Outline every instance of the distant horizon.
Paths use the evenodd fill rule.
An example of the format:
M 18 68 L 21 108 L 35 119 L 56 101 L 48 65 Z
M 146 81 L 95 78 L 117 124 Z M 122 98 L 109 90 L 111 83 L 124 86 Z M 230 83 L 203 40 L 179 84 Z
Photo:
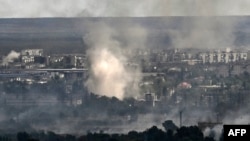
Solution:
M 126 30 L 126 28 L 139 27 L 146 31 L 147 33 L 146 37 L 147 47 L 154 48 L 179 48 L 174 44 L 179 42 L 179 40 L 183 38 L 188 41 L 190 39 L 185 39 L 194 31 L 196 35 L 198 32 L 204 32 L 199 30 L 208 28 L 210 33 L 201 38 L 199 42 L 195 41 L 194 46 L 200 46 L 199 44 L 204 42 L 207 36 L 211 37 L 216 40 L 222 36 L 213 37 L 217 29 L 222 30 L 222 32 L 218 30 L 218 34 L 222 34 L 224 36 L 231 33 L 236 34 L 232 42 L 238 46 L 250 45 L 250 41 L 247 40 L 250 35 L 250 16 L 166 16 L 168 17 L 160 16 L 154 16 L 150 17 L 71 17 L 25 18 L 0 18 L 0 54 L 5 54 L 12 50 L 19 51 L 26 48 L 41 48 L 55 53 L 70 52 L 79 52 L 79 50 L 85 50 L 87 47 L 82 38 L 92 29 L 88 27 L 94 22 L 93 28 L 99 24 L 103 24 L 115 31 L 118 30 Z M 181 34 L 181 38 L 176 41 L 173 41 L 173 37 L 180 36 L 175 34 Z M 192 47 L 192 45 L 181 44 L 187 48 Z M 218 43 L 225 38 L 220 38 Z M 222 47 L 227 41 L 220 46 L 219 43 L 218 46 Z M 169 35 L 171 33 L 174 31 L 174 35 Z M 202 25 L 208 22 L 208 25 Z M 197 27 L 200 29 L 192 29 Z M 199 41 L 199 38 L 195 39 Z M 228 45 L 223 46 L 227 47 Z

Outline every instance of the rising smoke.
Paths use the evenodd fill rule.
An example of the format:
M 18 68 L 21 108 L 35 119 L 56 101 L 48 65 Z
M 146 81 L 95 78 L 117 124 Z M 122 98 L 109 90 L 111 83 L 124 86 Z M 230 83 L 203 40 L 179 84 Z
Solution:
M 3 58 L 3 59 L 2 65 L 7 65 L 12 62 L 15 60 L 13 59 L 17 59 L 20 55 L 21 54 L 15 51 L 13 49 L 7 56 Z
M 138 84 L 141 76 L 139 68 L 131 69 L 128 64 L 128 55 L 126 52 L 131 49 L 134 49 L 144 47 L 144 41 L 146 37 L 146 31 L 139 26 L 135 26 L 132 28 L 124 24 L 121 31 L 113 29 L 107 25 L 103 24 L 97 23 L 99 25 L 95 25 L 95 29 L 93 29 L 93 24 L 91 30 L 84 40 L 89 46 L 87 53 L 90 59 L 91 72 L 89 78 L 86 83 L 86 85 L 90 91 L 98 94 L 105 95 L 109 97 L 115 97 L 119 99 L 130 96 L 138 96 L 139 94 L 138 89 L 139 91 Z M 125 90 L 129 88 L 129 91 Z
M 250 15 L 250 2 L 245 0 L 223 0 L 219 1 L 215 0 L 208 1 L 192 0 L 185 1 L 181 0 L 144 0 L 143 2 L 138 0 L 129 0 L 125 1 L 109 0 L 96 1 L 90 0 L 76 0 L 73 2 L 69 0 L 58 1 L 56 0 L 27 0 L 23 1 L 13 0 L 0 0 L 0 17 L 8 18 L 25 17 L 136 17 L 159 16 L 208 16 L 207 18 L 203 19 L 196 17 L 191 20 L 180 23 L 172 23 L 180 25 L 181 30 L 164 29 L 164 28 L 159 29 L 165 34 L 169 34 L 172 41 L 172 46 L 178 48 L 192 47 L 199 48 L 207 48 L 228 47 L 233 46 L 235 39 L 234 32 L 234 28 L 237 24 L 237 21 L 226 21 L 220 20 L 220 17 L 214 18 L 209 17 L 209 16 L 228 15 Z M 87 53 L 90 60 L 90 76 L 85 84 L 89 90 L 97 94 L 104 95 L 111 97 L 117 97 L 119 100 L 129 96 L 138 96 L 139 92 L 138 83 L 141 78 L 140 68 L 135 69 L 131 69 L 128 64 L 128 60 L 131 56 L 126 52 L 130 49 L 142 48 L 147 47 L 148 32 L 143 26 L 125 21 L 125 24 L 113 26 L 112 24 L 93 22 L 88 25 L 88 35 L 84 36 L 84 40 L 89 47 Z M 239 123 L 246 124 L 249 120 L 249 116 L 245 110 L 237 114 L 231 115 L 222 122 L 233 123 Z M 151 126 L 158 123 L 152 121 L 157 115 L 152 115 L 148 116 L 142 115 L 140 120 L 147 123 Z M 3 60 L 4 64 L 8 64 L 18 57 L 19 53 L 13 51 Z M 168 115 L 164 118 L 174 119 L 177 123 L 179 109 L 175 108 L 172 112 L 173 115 Z M 189 114 L 196 114 L 199 119 L 203 118 L 209 115 L 201 111 L 194 111 L 190 110 Z M 139 125 L 131 125 L 128 129 L 146 129 L 139 126 L 143 123 Z M 186 121 L 186 125 L 192 124 L 196 124 L 197 120 L 192 121 Z M 0 121 L 5 120 L 7 117 L 0 115 Z M 65 126 L 67 133 L 71 128 Z M 169 24 L 162 22 L 163 27 Z M 30 114 L 35 115 L 35 114 L 27 112 L 27 118 Z M 57 126 L 63 125 L 58 121 Z M 49 131 L 54 128 L 47 127 Z M 32 112 L 41 110 L 35 109 Z M 205 132 L 209 134 L 210 130 Z

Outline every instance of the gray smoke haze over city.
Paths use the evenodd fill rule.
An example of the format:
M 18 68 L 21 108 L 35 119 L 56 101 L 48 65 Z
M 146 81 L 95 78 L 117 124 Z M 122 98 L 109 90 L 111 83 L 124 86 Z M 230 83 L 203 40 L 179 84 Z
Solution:
M 141 78 L 142 73 L 139 64 L 135 70 L 131 70 L 128 61 L 133 57 L 130 52 L 133 50 L 155 48 L 159 47 L 162 48 L 189 48 L 206 49 L 208 48 L 216 50 L 224 50 L 227 48 L 235 48 L 236 33 L 236 27 L 239 21 L 233 19 L 229 20 L 223 20 L 218 17 L 191 17 L 191 19 L 187 19 L 180 23 L 178 29 L 164 28 L 170 26 L 172 23 L 166 20 L 161 23 L 161 28 L 151 29 L 138 23 L 133 22 L 128 19 L 122 22 L 116 23 L 101 21 L 91 21 L 85 28 L 90 29 L 87 34 L 83 38 L 84 42 L 88 45 L 87 54 L 90 59 L 91 72 L 89 78 L 85 84 L 92 92 L 102 95 L 105 95 L 111 97 L 113 96 L 122 99 L 125 97 L 136 97 L 141 96 L 138 86 Z M 167 44 L 163 41 L 165 40 L 163 36 L 167 36 L 170 40 Z M 157 40 L 158 37 L 163 38 L 163 40 Z
M 94 0 L 41 0 L 1 0 L 0 3 L 0 17 L 6 18 L 35 17 L 76 17 L 74 16 L 83 17 L 137 17 L 160 16 L 216 16 L 221 15 L 250 15 L 250 2 L 246 0 L 201 0 L 159 0 L 129 0 L 125 1 L 119 0 L 104 0 L 100 1 Z
M 90 59 L 90 69 L 91 71 L 88 79 L 85 84 L 91 92 L 110 97 L 115 97 L 121 100 L 128 97 L 144 96 L 139 91 L 138 84 L 140 81 L 142 76 L 141 67 L 131 70 L 126 63 L 130 56 L 126 54 L 126 49 L 135 46 L 141 46 L 145 48 L 144 41 L 148 31 L 139 26 L 133 27 L 132 31 L 140 31 L 137 39 L 135 38 L 129 38 L 132 36 L 130 31 L 125 29 L 126 33 L 116 30 L 105 24 L 95 23 L 95 30 L 88 33 L 83 39 L 89 47 L 87 54 Z M 58 106 L 51 107 L 48 114 L 48 108 L 44 108 L 43 106 L 37 106 L 39 107 L 29 109 L 19 113 L 14 119 L 18 123 L 28 123 L 34 129 L 39 130 L 54 131 L 58 133 L 79 133 L 78 126 L 82 121 L 81 117 L 75 117 L 72 122 L 70 118 L 59 120 L 62 116 L 67 116 L 72 117 L 72 113 L 68 113 L 60 115 L 59 113 L 67 110 Z M 157 114 L 140 114 L 137 121 L 127 124 L 122 126 L 123 130 L 112 129 L 112 124 L 106 126 L 110 128 L 107 132 L 113 133 L 118 131 L 119 132 L 126 133 L 131 130 L 142 131 L 154 125 L 161 127 L 162 122 L 167 119 L 173 120 L 177 125 L 179 122 L 178 116 L 180 109 L 179 107 L 172 108 L 165 116 Z M 185 126 L 196 125 L 198 121 L 207 121 L 216 117 L 211 108 L 211 112 L 204 112 L 201 108 L 200 110 L 189 108 L 187 108 L 190 105 L 186 105 L 186 108 L 183 114 L 183 122 Z M 221 120 L 224 123 L 245 124 L 249 122 L 249 114 L 246 113 L 248 109 L 246 106 L 245 110 L 241 110 L 237 112 L 239 114 L 226 114 L 225 118 Z M 96 111 L 90 107 L 89 110 L 93 113 L 99 113 L 95 115 L 89 115 L 88 118 L 92 119 L 108 121 L 113 115 Z M 216 132 L 217 139 L 221 132 L 221 126 L 205 130 L 205 135 L 209 135 L 212 132 Z M 1 109 L 0 121 L 5 121 L 13 117 L 7 113 L 5 109 Z M 132 39 L 141 40 L 141 44 L 131 42 Z M 48 118 L 56 122 L 49 124 L 45 124 Z M 29 122 L 36 119 L 42 119 L 38 122 L 29 123 Z M 193 41 L 192 43 L 198 47 L 199 42 Z M 130 39 L 120 39 L 122 35 Z M 184 44 L 178 45 L 184 48 Z M 124 43 L 124 40 L 128 41 L 129 43 Z M 211 36 L 207 34 L 206 37 Z M 82 112 L 86 114 L 89 112 Z M 188 40 L 184 39 L 187 43 Z M 125 28 L 129 30 L 129 27 Z
M 224 20 L 221 16 L 246 15 L 250 15 L 250 1 L 244 0 L 202 0 L 189 0 L 185 1 L 181 0 L 129 0 L 125 1 L 111 0 L 103 0 L 101 1 L 88 0 L 0 0 L 0 18 L 21 18 L 64 17 L 96 17 L 116 17 L 120 19 L 117 25 L 116 18 L 107 21 L 86 19 L 88 22 L 81 27 L 86 31 L 82 38 L 83 42 L 87 45 L 86 54 L 89 59 L 89 76 L 84 84 L 89 91 L 102 96 L 115 97 L 121 100 L 131 97 L 137 97 L 144 96 L 140 90 L 139 84 L 143 78 L 141 65 L 129 63 L 133 53 L 136 49 L 161 48 L 179 48 L 183 49 L 187 48 L 208 49 L 224 50 L 226 48 L 238 48 L 235 43 L 237 39 L 235 34 L 240 21 L 234 18 Z M 0 108 L 0 122 L 10 119 L 18 123 L 31 121 L 43 117 L 44 121 L 39 120 L 30 124 L 35 129 L 53 130 L 59 133 L 75 133 L 79 132 L 75 127 L 79 126 L 78 122 L 83 122 L 81 117 L 74 116 L 74 123 L 68 118 L 63 119 L 63 117 L 71 117 L 74 112 L 60 105 L 50 108 L 41 106 L 33 107 L 26 111 L 20 112 L 15 116 L 7 113 L 8 109 Z M 138 114 L 138 120 L 125 125 L 123 132 L 127 132 L 131 130 L 136 130 L 141 131 L 154 125 L 160 126 L 163 121 L 167 119 L 173 120 L 175 123 L 179 123 L 179 112 L 184 107 L 171 107 L 168 113 L 160 115 L 152 113 Z M 186 105 L 183 115 L 183 119 L 184 125 L 196 125 L 198 121 L 207 121 L 216 117 L 214 109 L 205 110 L 201 108 L 193 110 L 191 105 Z M 221 120 L 223 123 L 234 124 L 245 124 L 249 123 L 249 106 L 246 106 L 241 109 L 232 113 L 225 113 Z M 106 111 L 94 109 L 93 106 L 88 109 L 84 108 L 83 114 L 86 119 L 107 121 L 113 116 Z M 128 18 L 122 19 L 119 17 L 138 17 L 151 18 L 155 16 L 167 16 L 183 16 L 184 19 L 178 20 L 160 20 L 157 24 L 153 22 L 148 24 L 143 22 L 135 22 Z M 20 55 L 18 52 L 12 51 L 3 60 L 3 64 L 8 64 Z M 207 129 L 204 132 L 207 137 L 212 131 L 217 133 L 215 138 L 219 139 L 219 135 L 221 131 L 221 126 L 217 126 L 212 129 Z M 47 119 L 54 119 L 53 123 L 44 125 Z M 32 99 L 39 101 L 36 95 Z M 49 95 L 47 99 L 53 99 Z M 112 128 L 110 132 L 116 132 Z M 171 79 L 166 81 L 171 83 Z M 56 100 L 56 95 L 52 97 Z M 192 103 L 187 100 L 186 103 Z

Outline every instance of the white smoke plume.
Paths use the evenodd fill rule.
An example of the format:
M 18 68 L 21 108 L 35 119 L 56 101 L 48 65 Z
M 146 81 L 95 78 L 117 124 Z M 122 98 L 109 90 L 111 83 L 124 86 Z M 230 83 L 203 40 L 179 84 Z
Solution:
M 20 55 L 21 54 L 15 51 L 13 49 L 7 56 L 3 58 L 3 62 L 2 63 L 3 65 L 7 65 L 12 62 L 15 60 L 13 59 L 17 59 Z
M 139 93 L 138 84 L 141 76 L 139 68 L 135 69 L 131 69 L 128 65 L 127 66 L 129 58 L 126 52 L 129 48 L 143 47 L 143 43 L 146 33 L 139 27 L 130 28 L 124 24 L 124 30 L 117 30 L 112 28 L 105 24 L 96 23 L 92 23 L 92 29 L 86 37 L 84 37 L 84 41 L 88 44 L 89 48 L 87 54 L 90 60 L 90 68 L 91 70 L 89 78 L 86 83 L 86 85 L 90 91 L 101 95 L 105 95 L 109 97 L 115 97 L 119 99 L 130 96 L 137 96 Z M 139 45 L 137 41 L 139 41 Z M 117 39 L 120 38 L 121 40 Z
M 129 75 L 124 65 L 119 58 L 108 49 L 106 48 L 99 48 L 101 49 L 94 50 L 91 54 L 91 63 L 92 63 L 91 67 L 92 71 L 92 75 L 88 82 L 87 81 L 87 86 L 89 86 L 91 90 L 99 94 L 103 94 L 110 97 L 114 96 L 120 99 L 122 99 L 124 94 L 124 90 L 127 84 L 131 81 L 129 77 L 126 77 Z
M 223 125 L 218 125 L 212 128 L 206 128 L 203 132 L 204 136 L 207 137 L 211 137 L 215 139 L 217 141 L 219 141 L 222 134 L 223 129 Z
M 219 16 L 230 15 L 250 15 L 250 1 L 244 0 L 184 0 L 186 1 L 180 0 L 120 0 L 68 0 L 0 0 L 0 17 L 5 18 L 12 18 L 35 17 L 122 17 L 136 17 L 159 16 L 214 16 L 221 15 Z

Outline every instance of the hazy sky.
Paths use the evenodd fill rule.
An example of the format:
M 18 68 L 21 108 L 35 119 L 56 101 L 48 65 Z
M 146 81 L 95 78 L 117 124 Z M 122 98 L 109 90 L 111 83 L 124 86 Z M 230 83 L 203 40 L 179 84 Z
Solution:
M 134 17 L 157 16 L 203 16 L 232 15 L 250 15 L 250 0 L 0 0 L 0 18 L 12 18 L 35 17 L 100 17 L 119 17 L 123 16 L 128 17 Z

